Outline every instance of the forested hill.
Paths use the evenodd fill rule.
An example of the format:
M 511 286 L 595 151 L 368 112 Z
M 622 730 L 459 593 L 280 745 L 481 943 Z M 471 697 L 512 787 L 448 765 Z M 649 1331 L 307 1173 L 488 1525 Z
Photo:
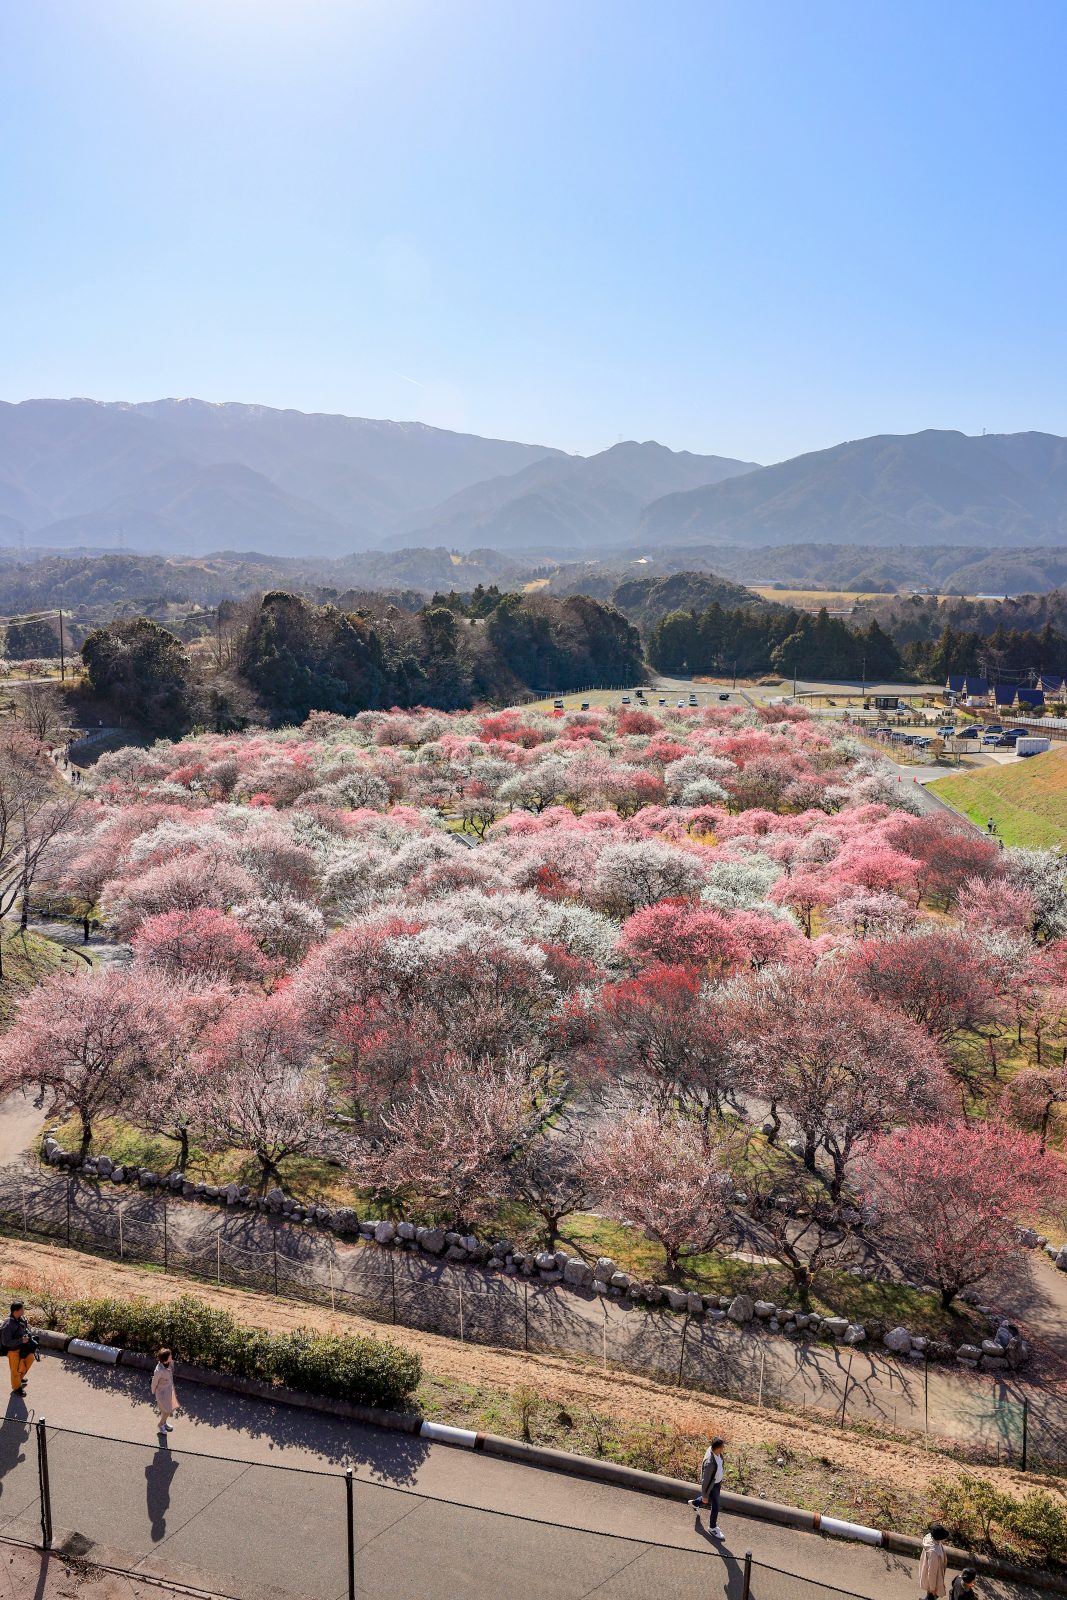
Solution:
M 236 609 L 221 631 L 189 648 L 169 630 L 144 617 L 114 622 L 89 633 L 82 646 L 89 695 L 147 733 L 173 736 L 201 723 L 222 730 L 255 721 L 279 724 L 302 723 L 313 710 L 349 715 L 368 710 L 422 706 L 455 709 L 486 701 L 510 702 L 530 689 L 555 692 L 598 684 L 628 686 L 640 681 L 644 669 L 639 631 L 615 608 L 581 595 L 560 600 L 540 595 L 497 594 L 484 614 L 471 616 L 463 605 L 431 604 L 416 612 L 383 607 L 346 611 L 282 591 L 273 591 Z

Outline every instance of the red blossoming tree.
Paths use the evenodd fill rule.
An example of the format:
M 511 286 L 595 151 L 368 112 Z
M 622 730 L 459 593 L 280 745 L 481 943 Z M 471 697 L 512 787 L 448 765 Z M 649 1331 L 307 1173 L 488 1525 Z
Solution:
M 935 1122 L 898 1129 L 875 1143 L 866 1159 L 865 1188 L 880 1233 L 901 1264 L 921 1280 L 936 1285 L 945 1309 L 967 1287 L 985 1285 L 1009 1271 L 1018 1260 L 1017 1225 L 1058 1208 L 1067 1200 L 1067 1168 L 1045 1149 L 1036 1135 L 987 1121 L 972 1124 Z

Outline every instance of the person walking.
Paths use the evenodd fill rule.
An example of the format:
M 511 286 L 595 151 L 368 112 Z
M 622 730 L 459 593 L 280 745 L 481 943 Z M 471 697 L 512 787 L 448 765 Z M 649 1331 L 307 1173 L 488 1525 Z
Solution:
M 10 1303 L 10 1316 L 0 1327 L 0 1344 L 7 1355 L 10 1371 L 12 1392 L 25 1393 L 28 1372 L 36 1357 L 36 1344 L 24 1313 L 24 1305 L 20 1299 Z
M 972 1568 L 964 1568 L 953 1580 L 950 1592 L 950 1600 L 977 1600 L 978 1592 L 976 1587 L 977 1571 Z
M 709 1529 L 712 1538 L 721 1541 L 726 1537 L 718 1524 L 721 1489 L 724 1476 L 724 1453 L 725 1441 L 718 1437 L 713 1439 L 702 1460 L 700 1485 L 701 1495 L 687 1502 L 698 1511 L 703 1507 L 710 1508 Z
M 941 1524 L 933 1523 L 923 1540 L 919 1571 L 920 1590 L 925 1600 L 942 1600 L 946 1593 L 947 1556 L 943 1542 L 948 1536 L 948 1530 Z
M 159 1415 L 158 1434 L 163 1435 L 173 1431 L 169 1418 L 181 1408 L 177 1398 L 174 1380 L 173 1356 L 170 1348 L 162 1347 L 157 1353 L 157 1364 L 152 1374 L 151 1389 Z

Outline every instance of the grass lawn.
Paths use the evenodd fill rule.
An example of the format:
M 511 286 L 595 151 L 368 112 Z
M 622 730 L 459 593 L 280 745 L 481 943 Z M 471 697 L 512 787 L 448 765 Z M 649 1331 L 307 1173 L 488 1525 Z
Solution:
M 1041 755 L 1017 762 L 935 780 L 928 787 L 938 796 L 982 826 L 992 816 L 1006 845 L 1067 847 L 1067 746 L 1060 745 Z
M 0 1027 L 10 1019 L 16 1004 L 25 992 L 52 972 L 61 968 L 73 970 L 86 965 L 56 942 L 33 934 L 7 933 L 0 930 L 0 948 L 2 952 L 3 976 L 0 980 Z

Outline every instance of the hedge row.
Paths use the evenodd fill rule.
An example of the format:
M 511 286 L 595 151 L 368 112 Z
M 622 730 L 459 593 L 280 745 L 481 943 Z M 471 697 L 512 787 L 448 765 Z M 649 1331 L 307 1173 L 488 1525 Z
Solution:
M 421 1379 L 421 1360 L 396 1346 L 371 1337 L 325 1334 L 303 1329 L 281 1335 L 242 1325 L 228 1312 L 214 1308 L 190 1295 L 160 1305 L 138 1298 L 93 1297 L 71 1301 L 59 1312 L 58 1323 L 68 1335 L 152 1354 L 163 1345 L 172 1348 L 177 1359 L 239 1376 L 278 1384 L 315 1394 L 375 1407 L 397 1407 L 410 1397 Z

